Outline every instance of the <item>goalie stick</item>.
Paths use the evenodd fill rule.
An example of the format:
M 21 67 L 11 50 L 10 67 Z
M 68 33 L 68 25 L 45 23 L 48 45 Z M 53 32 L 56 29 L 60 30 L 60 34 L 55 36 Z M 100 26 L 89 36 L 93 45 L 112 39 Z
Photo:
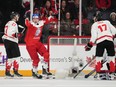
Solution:
M 78 73 L 72 78 L 76 78 L 76 76 L 78 76 L 85 68 L 87 66 L 95 59 L 95 56 L 93 56 L 91 60 L 92 61 L 89 61 Z
M 87 74 L 86 73 L 85 78 L 87 78 L 93 74 L 96 70 L 95 68 L 94 70 L 93 70 Z M 106 60 L 101 63 L 103 64 L 108 60 Z

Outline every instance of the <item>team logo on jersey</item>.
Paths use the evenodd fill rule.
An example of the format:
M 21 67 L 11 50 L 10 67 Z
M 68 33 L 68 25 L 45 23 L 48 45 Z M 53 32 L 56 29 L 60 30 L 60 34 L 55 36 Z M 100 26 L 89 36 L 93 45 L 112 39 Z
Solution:
M 40 33 L 40 28 L 38 28 L 35 33 L 35 36 L 38 36 Z

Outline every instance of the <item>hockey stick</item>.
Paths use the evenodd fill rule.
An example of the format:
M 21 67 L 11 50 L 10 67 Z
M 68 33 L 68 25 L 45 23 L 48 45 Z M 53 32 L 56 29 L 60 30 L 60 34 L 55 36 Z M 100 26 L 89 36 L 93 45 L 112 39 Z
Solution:
M 85 75 L 85 78 L 87 78 L 93 74 L 96 70 L 95 68 L 94 70 L 93 70 L 89 73 Z M 103 64 L 107 61 L 106 60 L 101 63 Z
M 25 27 L 21 26 L 23 25 L 19 25 L 17 26 L 23 29 L 21 33 L 23 34 L 25 30 Z
M 80 74 L 85 68 L 87 66 L 95 59 L 95 56 L 92 56 L 94 57 L 90 60 L 92 61 L 89 61 L 78 73 L 72 78 L 76 78 L 76 76 Z

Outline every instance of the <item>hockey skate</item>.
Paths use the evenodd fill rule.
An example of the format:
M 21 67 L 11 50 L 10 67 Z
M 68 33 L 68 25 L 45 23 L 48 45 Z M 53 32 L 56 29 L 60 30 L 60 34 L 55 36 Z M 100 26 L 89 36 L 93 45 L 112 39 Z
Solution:
M 114 76 L 112 74 L 106 73 L 97 73 L 94 77 L 95 79 L 100 80 L 114 80 Z
M 13 67 L 14 75 L 14 76 L 21 77 L 24 75 L 19 74 L 17 69 L 16 71 Z
M 43 78 L 43 76 L 38 74 L 37 72 L 33 72 L 33 69 L 32 71 L 32 75 L 34 78 L 41 79 Z
M 9 70 L 8 72 L 6 69 L 5 74 L 6 78 L 13 78 L 15 76 L 11 74 Z
M 42 75 L 43 75 L 45 79 L 51 79 L 49 78 L 54 79 L 55 79 L 55 78 L 52 73 L 48 72 L 48 69 L 45 69 L 42 65 Z

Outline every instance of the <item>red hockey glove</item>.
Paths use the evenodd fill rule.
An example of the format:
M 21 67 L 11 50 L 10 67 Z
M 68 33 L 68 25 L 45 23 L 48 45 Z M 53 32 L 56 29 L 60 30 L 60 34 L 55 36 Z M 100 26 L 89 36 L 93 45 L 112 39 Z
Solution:
M 85 51 L 90 51 L 93 46 L 93 44 L 94 43 L 90 42 L 86 44 L 88 45 L 85 46 Z
M 21 39 L 23 35 L 23 33 L 18 33 L 17 35 L 18 39 Z

